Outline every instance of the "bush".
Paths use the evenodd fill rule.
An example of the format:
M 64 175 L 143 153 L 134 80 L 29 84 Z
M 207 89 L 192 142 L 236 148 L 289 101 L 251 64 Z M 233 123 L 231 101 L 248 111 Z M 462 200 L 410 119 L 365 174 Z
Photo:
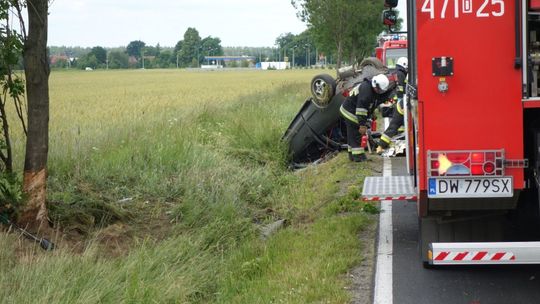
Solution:
M 0 175 L 0 214 L 4 213 L 17 213 L 23 198 L 22 185 L 21 181 L 16 175 L 12 174 L 5 173 Z

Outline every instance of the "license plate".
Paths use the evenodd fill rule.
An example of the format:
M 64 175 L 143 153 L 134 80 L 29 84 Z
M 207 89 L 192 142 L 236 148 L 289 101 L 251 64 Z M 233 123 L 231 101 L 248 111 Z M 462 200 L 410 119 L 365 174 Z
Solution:
M 428 197 L 433 198 L 463 198 L 486 197 L 509 197 L 513 196 L 513 179 L 510 175 L 509 177 L 478 177 L 456 178 L 428 178 Z

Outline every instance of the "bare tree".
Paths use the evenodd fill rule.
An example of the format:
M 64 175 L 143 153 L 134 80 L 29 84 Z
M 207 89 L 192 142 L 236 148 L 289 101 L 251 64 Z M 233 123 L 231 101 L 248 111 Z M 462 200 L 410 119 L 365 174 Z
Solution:
M 49 87 L 48 82 L 50 71 L 47 54 L 48 9 L 49 5 L 48 0 L 26 0 L 26 6 L 28 17 L 28 32 L 24 40 L 23 54 L 26 83 L 26 91 L 28 111 L 28 126 L 23 181 L 23 191 L 27 197 L 27 201 L 19 222 L 42 228 L 46 227 L 48 211 L 46 206 L 47 172 L 48 141 L 49 107 Z

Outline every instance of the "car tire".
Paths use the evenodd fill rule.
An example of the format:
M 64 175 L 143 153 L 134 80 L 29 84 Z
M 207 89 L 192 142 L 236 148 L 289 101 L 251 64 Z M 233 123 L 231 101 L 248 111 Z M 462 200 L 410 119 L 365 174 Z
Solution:
M 360 62 L 359 67 L 361 69 L 367 66 L 372 66 L 377 69 L 380 70 L 387 70 L 387 68 L 378 58 L 374 57 L 369 57 L 364 59 Z
M 316 106 L 323 108 L 325 108 L 330 102 L 335 93 L 336 86 L 336 82 L 334 78 L 327 74 L 319 74 L 314 77 L 311 82 L 311 93 L 313 97 L 313 101 Z

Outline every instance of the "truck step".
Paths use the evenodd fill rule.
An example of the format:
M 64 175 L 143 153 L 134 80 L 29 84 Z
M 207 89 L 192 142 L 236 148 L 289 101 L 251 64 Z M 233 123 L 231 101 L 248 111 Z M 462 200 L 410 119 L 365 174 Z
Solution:
M 364 201 L 400 200 L 416 200 L 417 196 L 416 191 L 413 185 L 413 176 L 376 176 L 366 177 L 364 181 L 362 196 Z
M 540 264 L 540 242 L 478 242 L 476 243 L 431 243 L 428 253 L 429 264 L 434 265 L 481 265 L 504 264 Z

